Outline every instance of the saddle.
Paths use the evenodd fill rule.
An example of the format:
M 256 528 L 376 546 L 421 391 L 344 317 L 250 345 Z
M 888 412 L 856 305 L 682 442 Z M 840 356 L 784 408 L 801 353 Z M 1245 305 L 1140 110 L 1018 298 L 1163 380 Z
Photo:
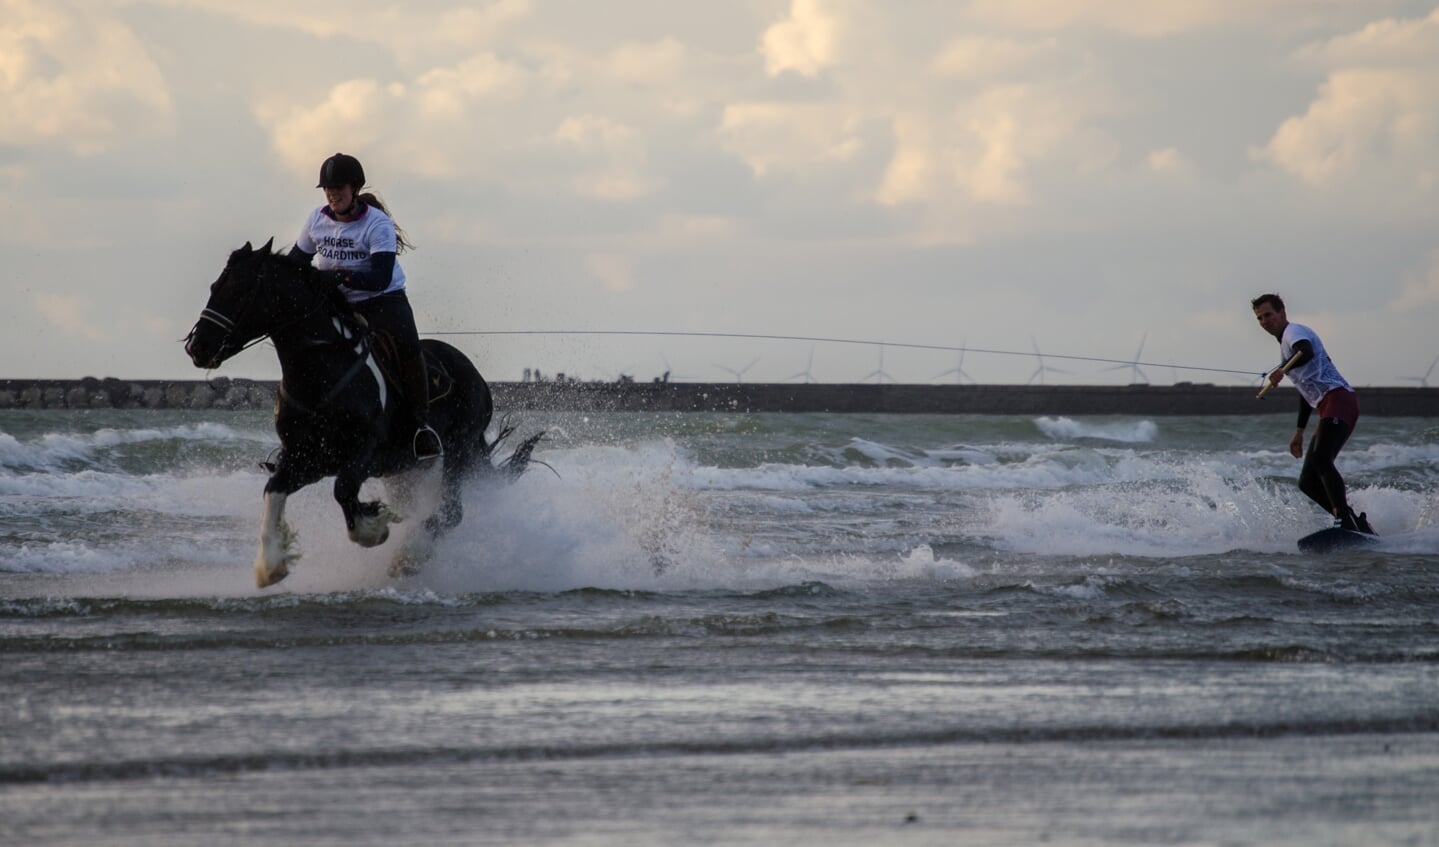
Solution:
M 362 324 L 379 367 L 390 387 L 403 396 L 403 388 L 399 374 L 399 363 L 398 346 L 389 332 L 371 329 L 360 315 L 354 314 L 354 318 Z M 448 395 L 454 389 L 455 380 L 443 363 L 422 347 L 422 353 L 428 384 L 428 402 L 431 406 L 439 399 Z

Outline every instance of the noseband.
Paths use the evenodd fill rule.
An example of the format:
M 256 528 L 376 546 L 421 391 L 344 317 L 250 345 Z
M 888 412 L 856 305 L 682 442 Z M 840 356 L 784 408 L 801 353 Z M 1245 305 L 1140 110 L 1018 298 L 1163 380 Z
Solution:
M 223 334 L 220 340 L 216 354 L 217 361 L 224 361 L 263 341 L 277 330 L 282 330 L 308 317 L 314 312 L 314 308 L 258 336 L 244 344 L 236 344 L 232 339 L 238 329 L 241 319 L 247 315 L 255 302 L 269 269 L 269 262 L 262 257 L 260 267 L 248 288 L 249 296 L 238 310 L 239 318 L 233 319 L 221 312 L 208 306 L 203 309 L 198 320 L 184 340 L 187 347 L 202 322 L 208 322 L 220 328 Z

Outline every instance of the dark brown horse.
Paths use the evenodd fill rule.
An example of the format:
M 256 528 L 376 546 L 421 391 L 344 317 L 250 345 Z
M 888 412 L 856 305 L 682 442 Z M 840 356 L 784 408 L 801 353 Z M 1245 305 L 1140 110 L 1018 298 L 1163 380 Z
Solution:
M 411 430 L 374 338 L 349 312 L 338 293 L 310 265 L 272 251 L 272 240 L 256 250 L 248 243 L 233 253 L 211 288 L 209 300 L 184 345 L 194 365 L 210 370 L 257 341 L 268 336 L 278 356 L 282 375 L 274 422 L 282 446 L 265 489 L 259 552 L 254 563 L 257 584 L 263 588 L 284 579 L 297 556 L 283 512 L 287 496 L 330 475 L 352 541 L 369 548 L 385 542 L 399 517 L 380 501 L 360 502 L 361 485 L 370 477 L 425 476 L 410 447 Z M 462 520 L 461 483 L 478 472 L 511 479 L 523 472 L 541 433 L 524 440 L 506 461 L 496 466 L 491 455 L 508 428 L 491 443 L 485 434 L 494 413 L 490 388 L 470 360 L 453 346 L 433 340 L 422 341 L 431 387 L 430 420 L 446 447 L 441 462 L 439 505 L 392 561 L 392 573 L 410 572 L 427 556 L 435 540 Z

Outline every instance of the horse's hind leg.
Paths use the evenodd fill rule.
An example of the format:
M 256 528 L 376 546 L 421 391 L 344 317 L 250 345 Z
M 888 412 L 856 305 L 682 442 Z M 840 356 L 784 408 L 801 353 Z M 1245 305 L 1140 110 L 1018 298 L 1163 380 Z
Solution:
M 449 452 L 445 454 L 443 476 L 440 483 L 440 499 L 435 512 L 428 517 L 418 529 L 409 535 L 402 549 L 392 562 L 390 572 L 392 576 L 405 576 L 417 573 L 420 566 L 432 556 L 435 542 L 442 536 L 461 522 L 463 515 L 463 505 L 461 500 L 463 473 L 456 468 L 460 465 Z

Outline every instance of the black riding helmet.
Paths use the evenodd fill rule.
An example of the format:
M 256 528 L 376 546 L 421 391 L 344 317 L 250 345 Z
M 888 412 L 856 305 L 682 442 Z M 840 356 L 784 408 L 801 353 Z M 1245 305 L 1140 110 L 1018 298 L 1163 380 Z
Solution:
M 363 168 L 359 160 L 352 156 L 338 152 L 324 161 L 320 169 L 318 188 L 333 188 L 349 185 L 360 187 L 365 184 L 365 176 Z

